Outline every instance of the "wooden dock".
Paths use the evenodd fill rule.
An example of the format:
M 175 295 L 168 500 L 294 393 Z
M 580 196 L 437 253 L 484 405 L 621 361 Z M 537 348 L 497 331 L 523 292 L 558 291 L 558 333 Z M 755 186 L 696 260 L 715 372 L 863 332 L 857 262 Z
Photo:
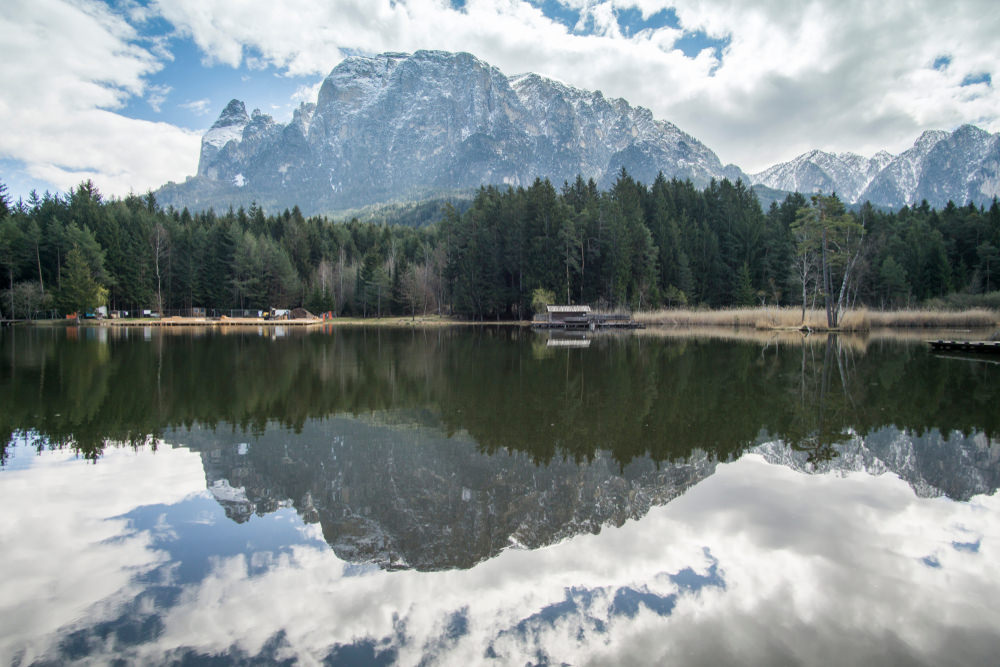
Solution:
M 643 329 L 646 325 L 632 321 L 610 321 L 593 320 L 589 321 L 577 322 L 572 321 L 552 322 L 532 322 L 532 328 L 550 330 L 563 330 L 578 331 L 589 330 L 591 331 L 609 329 Z
M 1000 353 L 1000 341 L 935 340 L 927 341 L 933 351 L 957 351 L 987 353 Z
M 646 327 L 642 324 L 635 322 L 630 316 L 621 314 L 598 314 L 589 313 L 561 317 L 557 319 L 539 320 L 532 322 L 532 327 L 537 329 L 573 331 L 592 331 L 608 329 L 641 329 Z

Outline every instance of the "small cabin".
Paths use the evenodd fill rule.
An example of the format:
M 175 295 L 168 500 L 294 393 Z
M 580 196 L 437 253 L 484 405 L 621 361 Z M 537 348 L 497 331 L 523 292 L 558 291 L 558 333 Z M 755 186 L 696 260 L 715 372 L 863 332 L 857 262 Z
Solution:
M 586 325 L 590 319 L 591 310 L 589 306 L 585 305 L 547 305 L 547 322 L 552 325 Z

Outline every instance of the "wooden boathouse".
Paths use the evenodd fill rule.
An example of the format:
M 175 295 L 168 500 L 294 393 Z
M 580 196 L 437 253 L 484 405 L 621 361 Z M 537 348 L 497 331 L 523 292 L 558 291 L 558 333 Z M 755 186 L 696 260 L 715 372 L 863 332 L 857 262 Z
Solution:
M 547 324 L 553 326 L 571 328 L 586 328 L 589 324 L 591 313 L 590 307 L 586 305 L 546 305 Z
M 642 324 L 634 322 L 630 316 L 625 314 L 605 314 L 593 313 L 588 305 L 547 305 L 545 319 L 533 321 L 533 327 L 543 329 L 554 329 L 575 330 L 584 329 L 595 330 L 601 328 L 633 329 L 644 328 Z

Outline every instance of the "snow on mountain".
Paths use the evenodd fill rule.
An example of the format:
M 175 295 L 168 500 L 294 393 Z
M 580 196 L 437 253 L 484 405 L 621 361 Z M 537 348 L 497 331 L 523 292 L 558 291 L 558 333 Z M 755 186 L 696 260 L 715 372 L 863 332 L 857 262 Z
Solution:
M 640 181 L 651 182 L 659 172 L 704 186 L 710 179 L 743 174 L 736 167 L 723 167 L 711 149 L 669 122 L 655 119 L 649 110 L 532 74 L 508 78 L 496 68 L 467 53 L 421 51 L 411 54 L 392 53 L 345 58 L 323 82 L 315 104 L 301 106 L 286 126 L 256 112 L 248 118 L 242 101 L 233 100 L 203 139 L 198 175 L 182 184 L 168 184 L 157 194 L 162 203 L 199 208 L 248 204 L 252 199 L 270 210 L 298 205 L 308 214 L 403 199 L 414 199 L 442 192 L 472 189 L 485 184 L 529 185 L 537 178 L 548 178 L 557 184 L 580 175 L 610 186 L 623 166 Z
M 219 118 L 211 127 L 202 138 L 198 175 L 217 179 L 217 173 L 209 171 L 209 166 L 224 147 L 231 142 L 241 143 L 245 127 L 249 124 L 250 120 L 243 103 L 237 100 L 232 100 L 223 111 Z
M 861 194 L 861 199 L 896 208 L 914 202 L 915 194 L 920 183 L 923 166 L 927 156 L 937 143 L 949 135 L 945 131 L 926 131 L 917 140 L 912 147 L 899 155 L 875 176 Z
M 1000 134 L 994 135 L 972 125 L 964 125 L 934 145 L 925 158 L 920 179 L 914 199 L 938 202 L 950 200 L 960 204 L 970 201 L 981 202 L 1000 195 L 1000 189 L 997 185 L 1000 172 Z
M 854 202 L 874 176 L 883 168 L 888 154 L 883 152 L 871 159 L 849 152 L 837 154 L 814 150 L 797 157 L 791 161 L 773 166 L 762 172 L 751 175 L 751 181 L 755 184 L 762 184 L 775 189 L 808 193 L 819 191 L 828 193 L 836 191 L 841 198 Z
M 750 176 L 751 183 L 787 191 L 835 193 L 848 204 L 869 201 L 877 205 L 893 208 L 917 204 L 926 199 L 933 207 L 943 207 L 950 200 L 962 206 L 969 202 L 987 204 L 1000 193 L 1000 134 L 993 135 L 969 124 L 950 132 L 929 130 L 920 136 L 911 148 L 896 156 L 882 151 L 869 158 L 850 153 L 835 154 L 814 150 Z
M 1000 194 L 1000 136 L 968 125 L 951 132 L 928 131 L 899 156 L 882 151 L 871 157 L 814 150 L 749 177 L 734 165 L 723 166 L 712 150 L 668 121 L 658 119 L 647 109 L 531 73 L 507 77 L 496 68 L 468 53 L 420 51 L 349 57 L 336 66 L 322 84 L 315 103 L 301 105 L 286 125 L 256 110 L 248 116 L 243 101 L 232 100 L 203 138 L 197 175 L 180 184 L 167 184 L 156 195 L 163 204 L 197 209 L 256 203 L 271 211 L 298 205 L 308 214 L 470 190 L 486 184 L 524 186 L 541 177 L 558 184 L 581 175 L 609 188 L 623 167 L 639 181 L 650 183 L 661 172 L 669 178 L 689 179 L 701 188 L 712 179 L 743 179 L 780 197 L 782 191 L 837 193 L 847 203 L 869 202 L 894 208 L 924 200 L 939 208 L 949 201 L 987 203 Z

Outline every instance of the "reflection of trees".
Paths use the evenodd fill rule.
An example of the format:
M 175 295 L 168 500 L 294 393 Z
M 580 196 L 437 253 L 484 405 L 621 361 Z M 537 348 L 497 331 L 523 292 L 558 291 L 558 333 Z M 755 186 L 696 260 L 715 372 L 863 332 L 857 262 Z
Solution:
M 821 363 L 817 363 L 814 346 L 802 345 L 798 401 L 793 403 L 795 430 L 784 433 L 792 449 L 807 452 L 810 464 L 830 460 L 838 455 L 835 445 L 847 441 L 850 437 L 849 428 L 857 422 L 858 417 L 849 381 L 850 355 L 849 348 L 841 347 L 836 335 L 827 336 Z M 840 391 L 835 387 L 831 388 L 832 382 L 839 382 Z
M 451 432 L 465 430 L 487 451 L 520 450 L 541 462 L 560 457 L 585 460 L 606 449 L 622 464 L 645 454 L 657 460 L 684 460 L 697 448 L 721 460 L 738 454 L 766 431 L 823 461 L 851 430 L 864 434 L 889 423 L 921 433 L 927 430 L 997 433 L 997 376 L 990 366 L 936 359 L 920 346 L 882 341 L 861 353 L 833 338 L 810 337 L 797 346 L 633 337 L 598 337 L 588 349 L 557 349 L 539 358 L 533 351 L 534 333 L 517 329 L 397 330 L 344 328 L 271 339 L 269 330 L 195 336 L 154 333 L 147 342 L 140 331 L 112 332 L 99 341 L 94 330 L 80 330 L 80 340 L 69 340 L 63 329 L 25 329 L 0 338 L 0 441 L 7 443 L 14 432 L 36 432 L 55 445 L 73 445 L 86 456 L 97 457 L 108 440 L 138 445 L 172 427 L 221 426 L 259 433 L 275 422 L 296 431 L 309 419 L 405 410 Z

